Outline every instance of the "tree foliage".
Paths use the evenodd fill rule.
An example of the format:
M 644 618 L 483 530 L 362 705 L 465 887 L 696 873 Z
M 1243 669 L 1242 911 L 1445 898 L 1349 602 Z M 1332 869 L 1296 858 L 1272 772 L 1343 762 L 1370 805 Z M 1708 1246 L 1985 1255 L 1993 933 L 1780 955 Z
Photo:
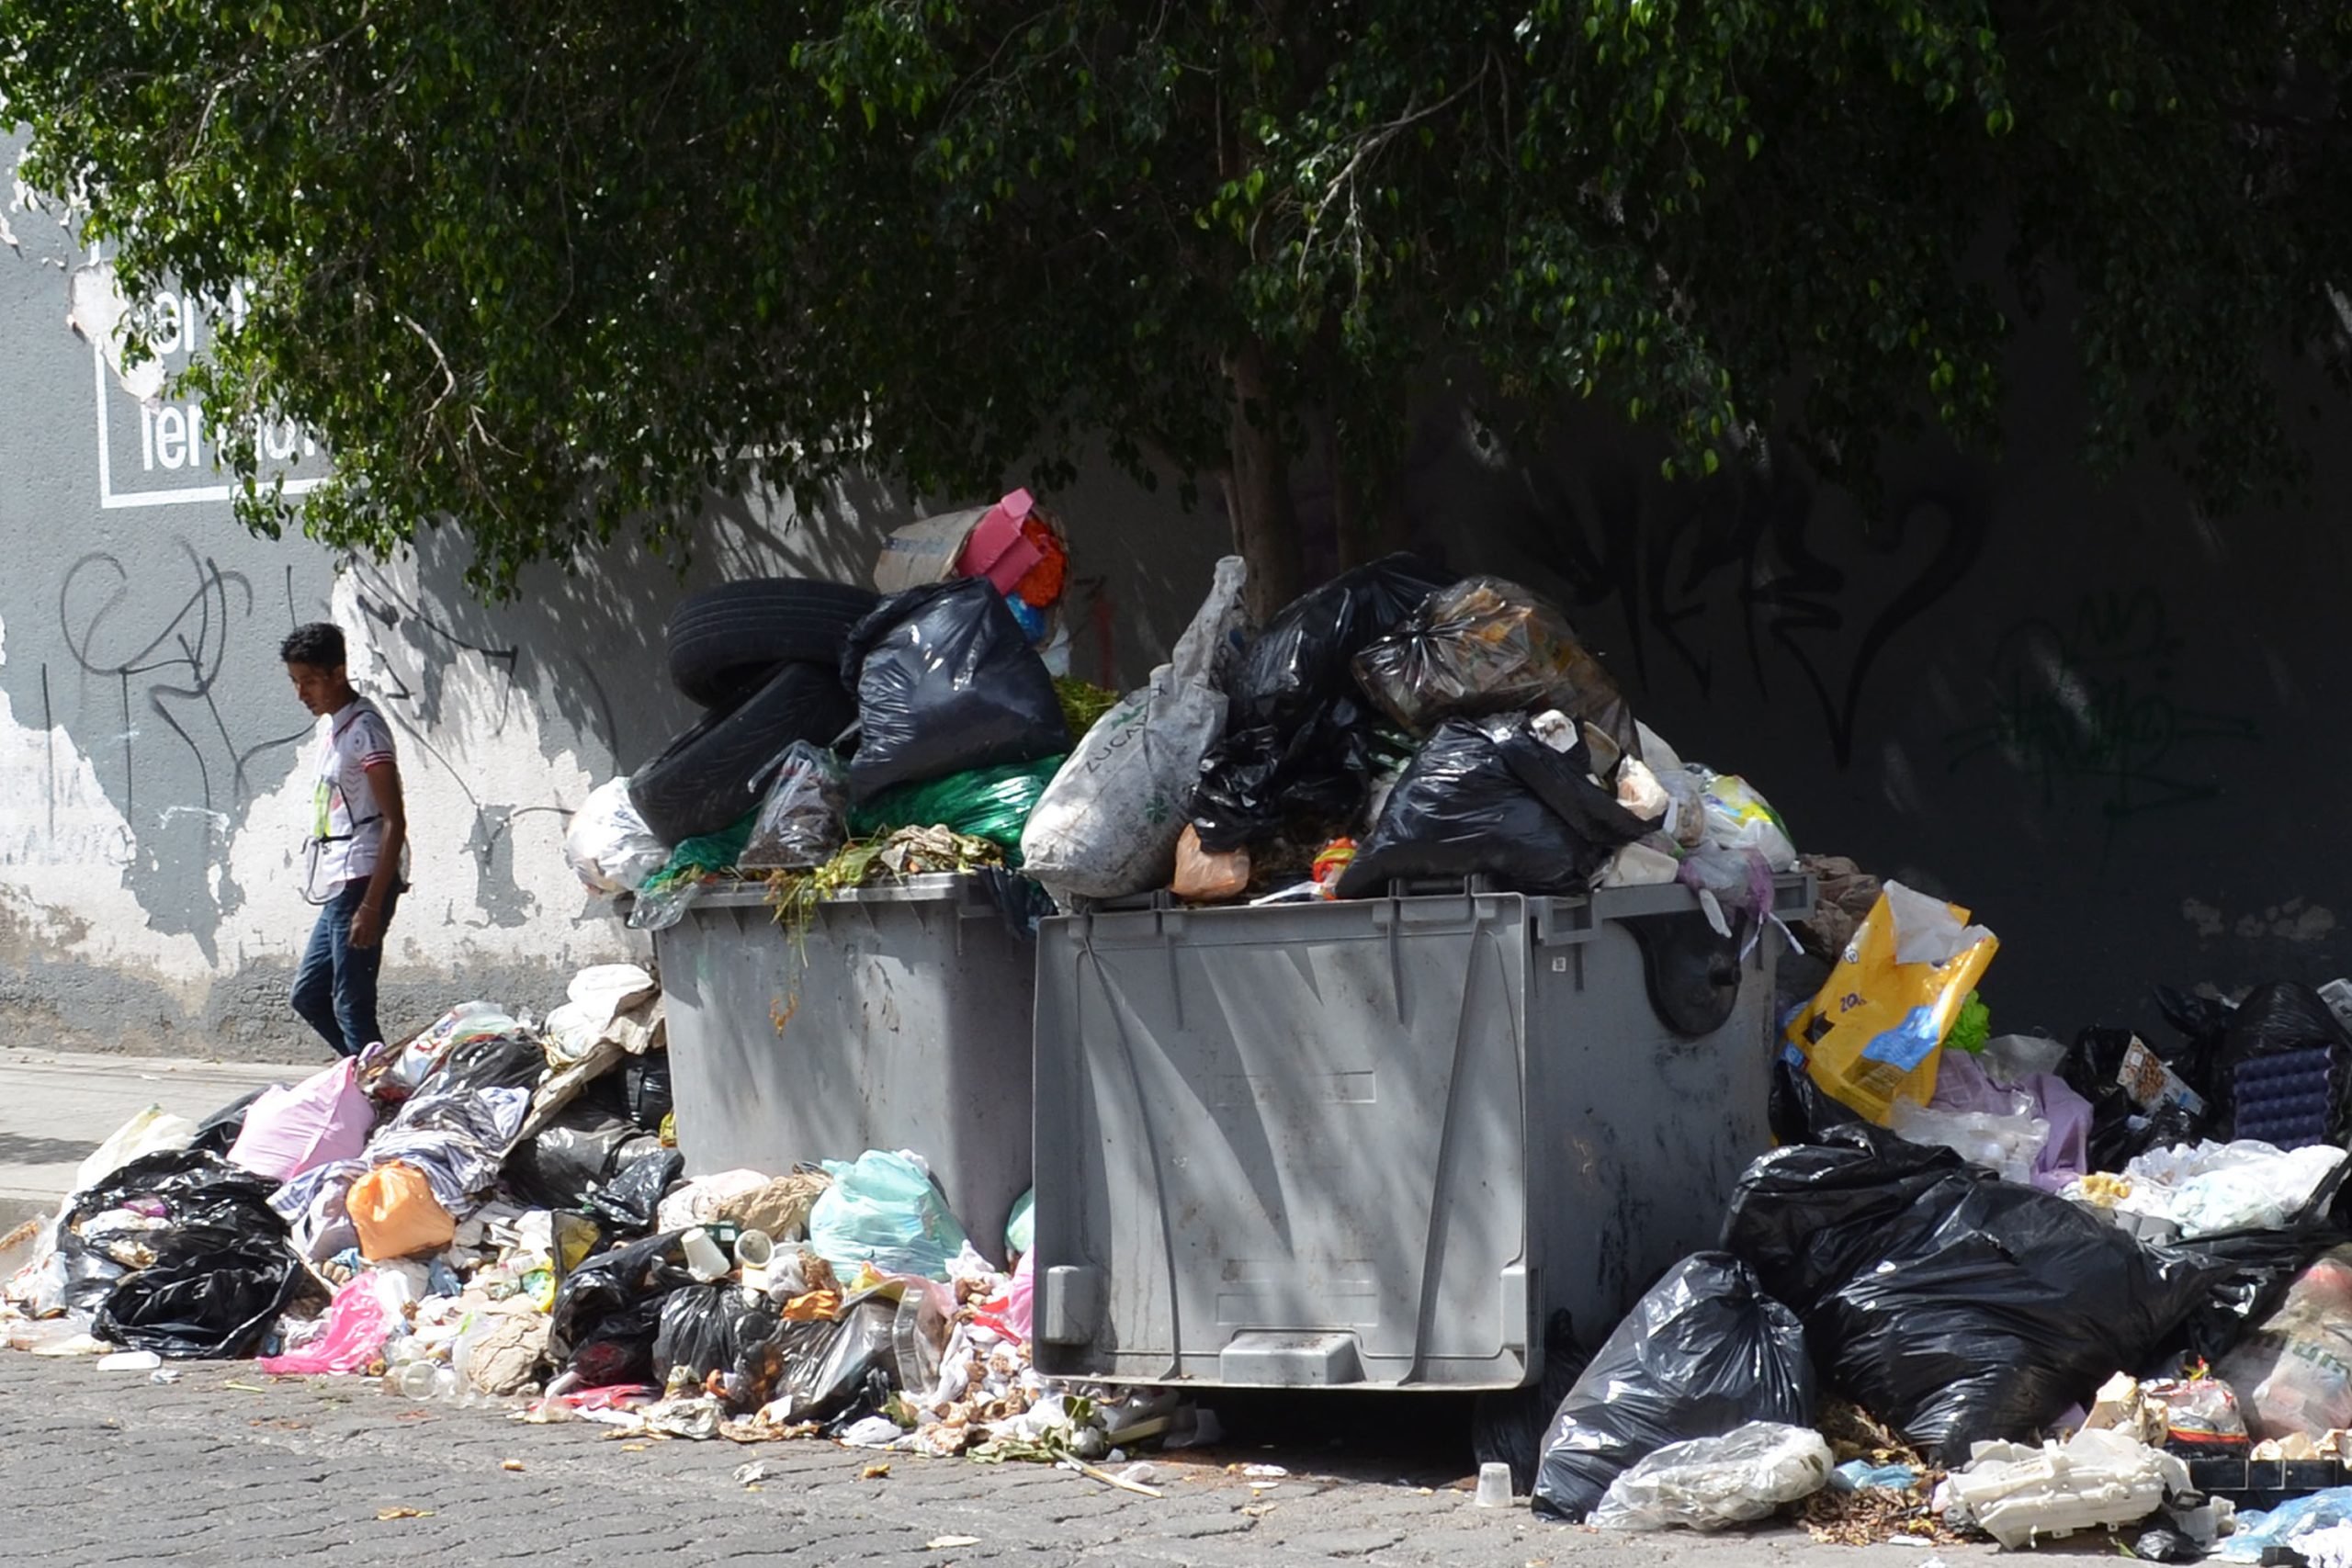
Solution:
M 248 523 L 376 551 L 447 520 L 476 540 L 481 588 L 511 592 L 518 568 L 642 526 L 659 548 L 684 548 L 707 496 L 766 484 L 812 498 L 847 467 L 933 492 L 984 491 L 1035 454 L 1048 486 L 1097 438 L 1139 475 L 1222 485 L 1268 594 L 1297 570 L 1288 472 L 1301 456 L 1329 468 L 1347 544 L 1372 546 L 1416 380 L 1440 369 L 1510 429 L 1571 397 L 1596 398 L 1667 436 L 1670 473 L 1705 474 L 1784 433 L 1829 474 L 1867 478 L 1882 441 L 1938 423 L 1971 444 L 1996 442 L 2019 317 L 2062 309 L 2079 347 L 2090 451 L 2110 464 L 2153 438 L 2222 507 L 2295 470 L 2272 375 L 2285 355 L 2335 352 L 2344 330 L 2327 271 L 2352 238 L 2344 7 L 2313 0 L 696 0 L 495 6 L 434 0 L 0 0 L 0 96 L 33 133 L 25 177 L 78 202 L 134 298 L 171 282 L 248 302 L 187 382 L 232 434 L 266 408 L 305 420 L 335 452 L 334 479 L 296 502 L 269 489 L 249 445 L 228 446 Z

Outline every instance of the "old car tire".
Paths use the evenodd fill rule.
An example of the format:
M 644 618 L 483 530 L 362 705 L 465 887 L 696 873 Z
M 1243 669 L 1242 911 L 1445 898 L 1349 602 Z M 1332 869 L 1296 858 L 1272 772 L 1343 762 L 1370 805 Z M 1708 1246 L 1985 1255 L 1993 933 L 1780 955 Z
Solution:
M 670 844 L 724 829 L 746 814 L 756 802 L 751 788 L 753 776 L 795 739 L 829 744 L 849 726 L 856 711 L 835 670 L 825 663 L 786 663 L 739 705 L 715 709 L 631 776 L 629 798 L 657 837 Z
M 878 595 L 865 589 L 831 581 L 763 578 L 730 582 L 683 601 L 673 613 L 665 635 L 671 678 L 680 691 L 704 706 L 726 706 L 759 686 L 776 666 L 790 662 L 837 663 L 849 629 L 878 604 Z

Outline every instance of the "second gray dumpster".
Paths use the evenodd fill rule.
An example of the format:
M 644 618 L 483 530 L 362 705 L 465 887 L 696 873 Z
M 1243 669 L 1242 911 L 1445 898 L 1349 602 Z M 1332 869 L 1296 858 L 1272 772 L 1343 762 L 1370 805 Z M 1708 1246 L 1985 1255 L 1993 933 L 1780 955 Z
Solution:
M 1736 1176 L 1770 1142 L 1766 1120 L 1773 1024 L 1772 931 L 1743 961 L 1708 941 L 1691 893 L 1670 886 L 1550 899 L 1486 892 L 1275 907 L 1112 911 L 1047 920 L 1040 936 L 1037 1031 L 1037 1367 L 1052 1376 L 1238 1385 L 1509 1389 L 1541 1378 L 1545 1322 L 1564 1308 L 1585 1340 L 1607 1332 L 1660 1269 L 1713 1242 Z M 1785 878 L 1779 897 L 1800 906 L 1804 881 Z
M 910 1149 L 926 1159 L 953 1209 L 984 1253 L 997 1256 L 1010 1209 L 1030 1184 L 1032 1030 L 1035 949 L 1011 928 L 974 877 L 932 874 L 890 886 L 848 890 L 820 900 L 804 931 L 781 929 L 759 886 L 707 894 L 654 940 L 665 1000 L 679 1145 L 692 1176 L 742 1167 L 779 1175 L 799 1162 L 854 1159 L 866 1148 Z

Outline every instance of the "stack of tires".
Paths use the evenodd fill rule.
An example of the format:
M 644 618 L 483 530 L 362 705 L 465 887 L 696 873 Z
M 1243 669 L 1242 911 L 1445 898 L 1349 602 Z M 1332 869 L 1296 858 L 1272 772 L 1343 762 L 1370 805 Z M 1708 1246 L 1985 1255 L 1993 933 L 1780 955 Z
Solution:
M 842 684 L 839 665 L 847 633 L 878 603 L 876 593 L 847 584 L 807 580 L 753 579 L 726 584 L 682 601 L 667 624 L 666 642 L 670 676 L 679 690 L 707 710 L 701 719 L 633 774 L 628 788 L 630 800 L 655 835 L 671 845 L 730 826 L 756 806 L 755 777 L 796 739 L 830 745 L 854 721 L 856 705 Z

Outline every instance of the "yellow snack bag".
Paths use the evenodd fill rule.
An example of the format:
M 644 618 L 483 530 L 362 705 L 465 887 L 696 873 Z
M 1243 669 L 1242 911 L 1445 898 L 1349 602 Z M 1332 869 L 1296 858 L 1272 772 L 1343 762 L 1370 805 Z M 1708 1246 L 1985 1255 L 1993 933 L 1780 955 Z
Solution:
M 1792 1017 L 1784 1038 L 1820 1089 L 1875 1123 L 1885 1126 L 1898 1097 L 1926 1104 L 1935 1093 L 1941 1044 L 1998 948 L 1997 939 L 1985 928 L 1967 924 L 1970 912 L 1889 881 L 1818 995 Z

